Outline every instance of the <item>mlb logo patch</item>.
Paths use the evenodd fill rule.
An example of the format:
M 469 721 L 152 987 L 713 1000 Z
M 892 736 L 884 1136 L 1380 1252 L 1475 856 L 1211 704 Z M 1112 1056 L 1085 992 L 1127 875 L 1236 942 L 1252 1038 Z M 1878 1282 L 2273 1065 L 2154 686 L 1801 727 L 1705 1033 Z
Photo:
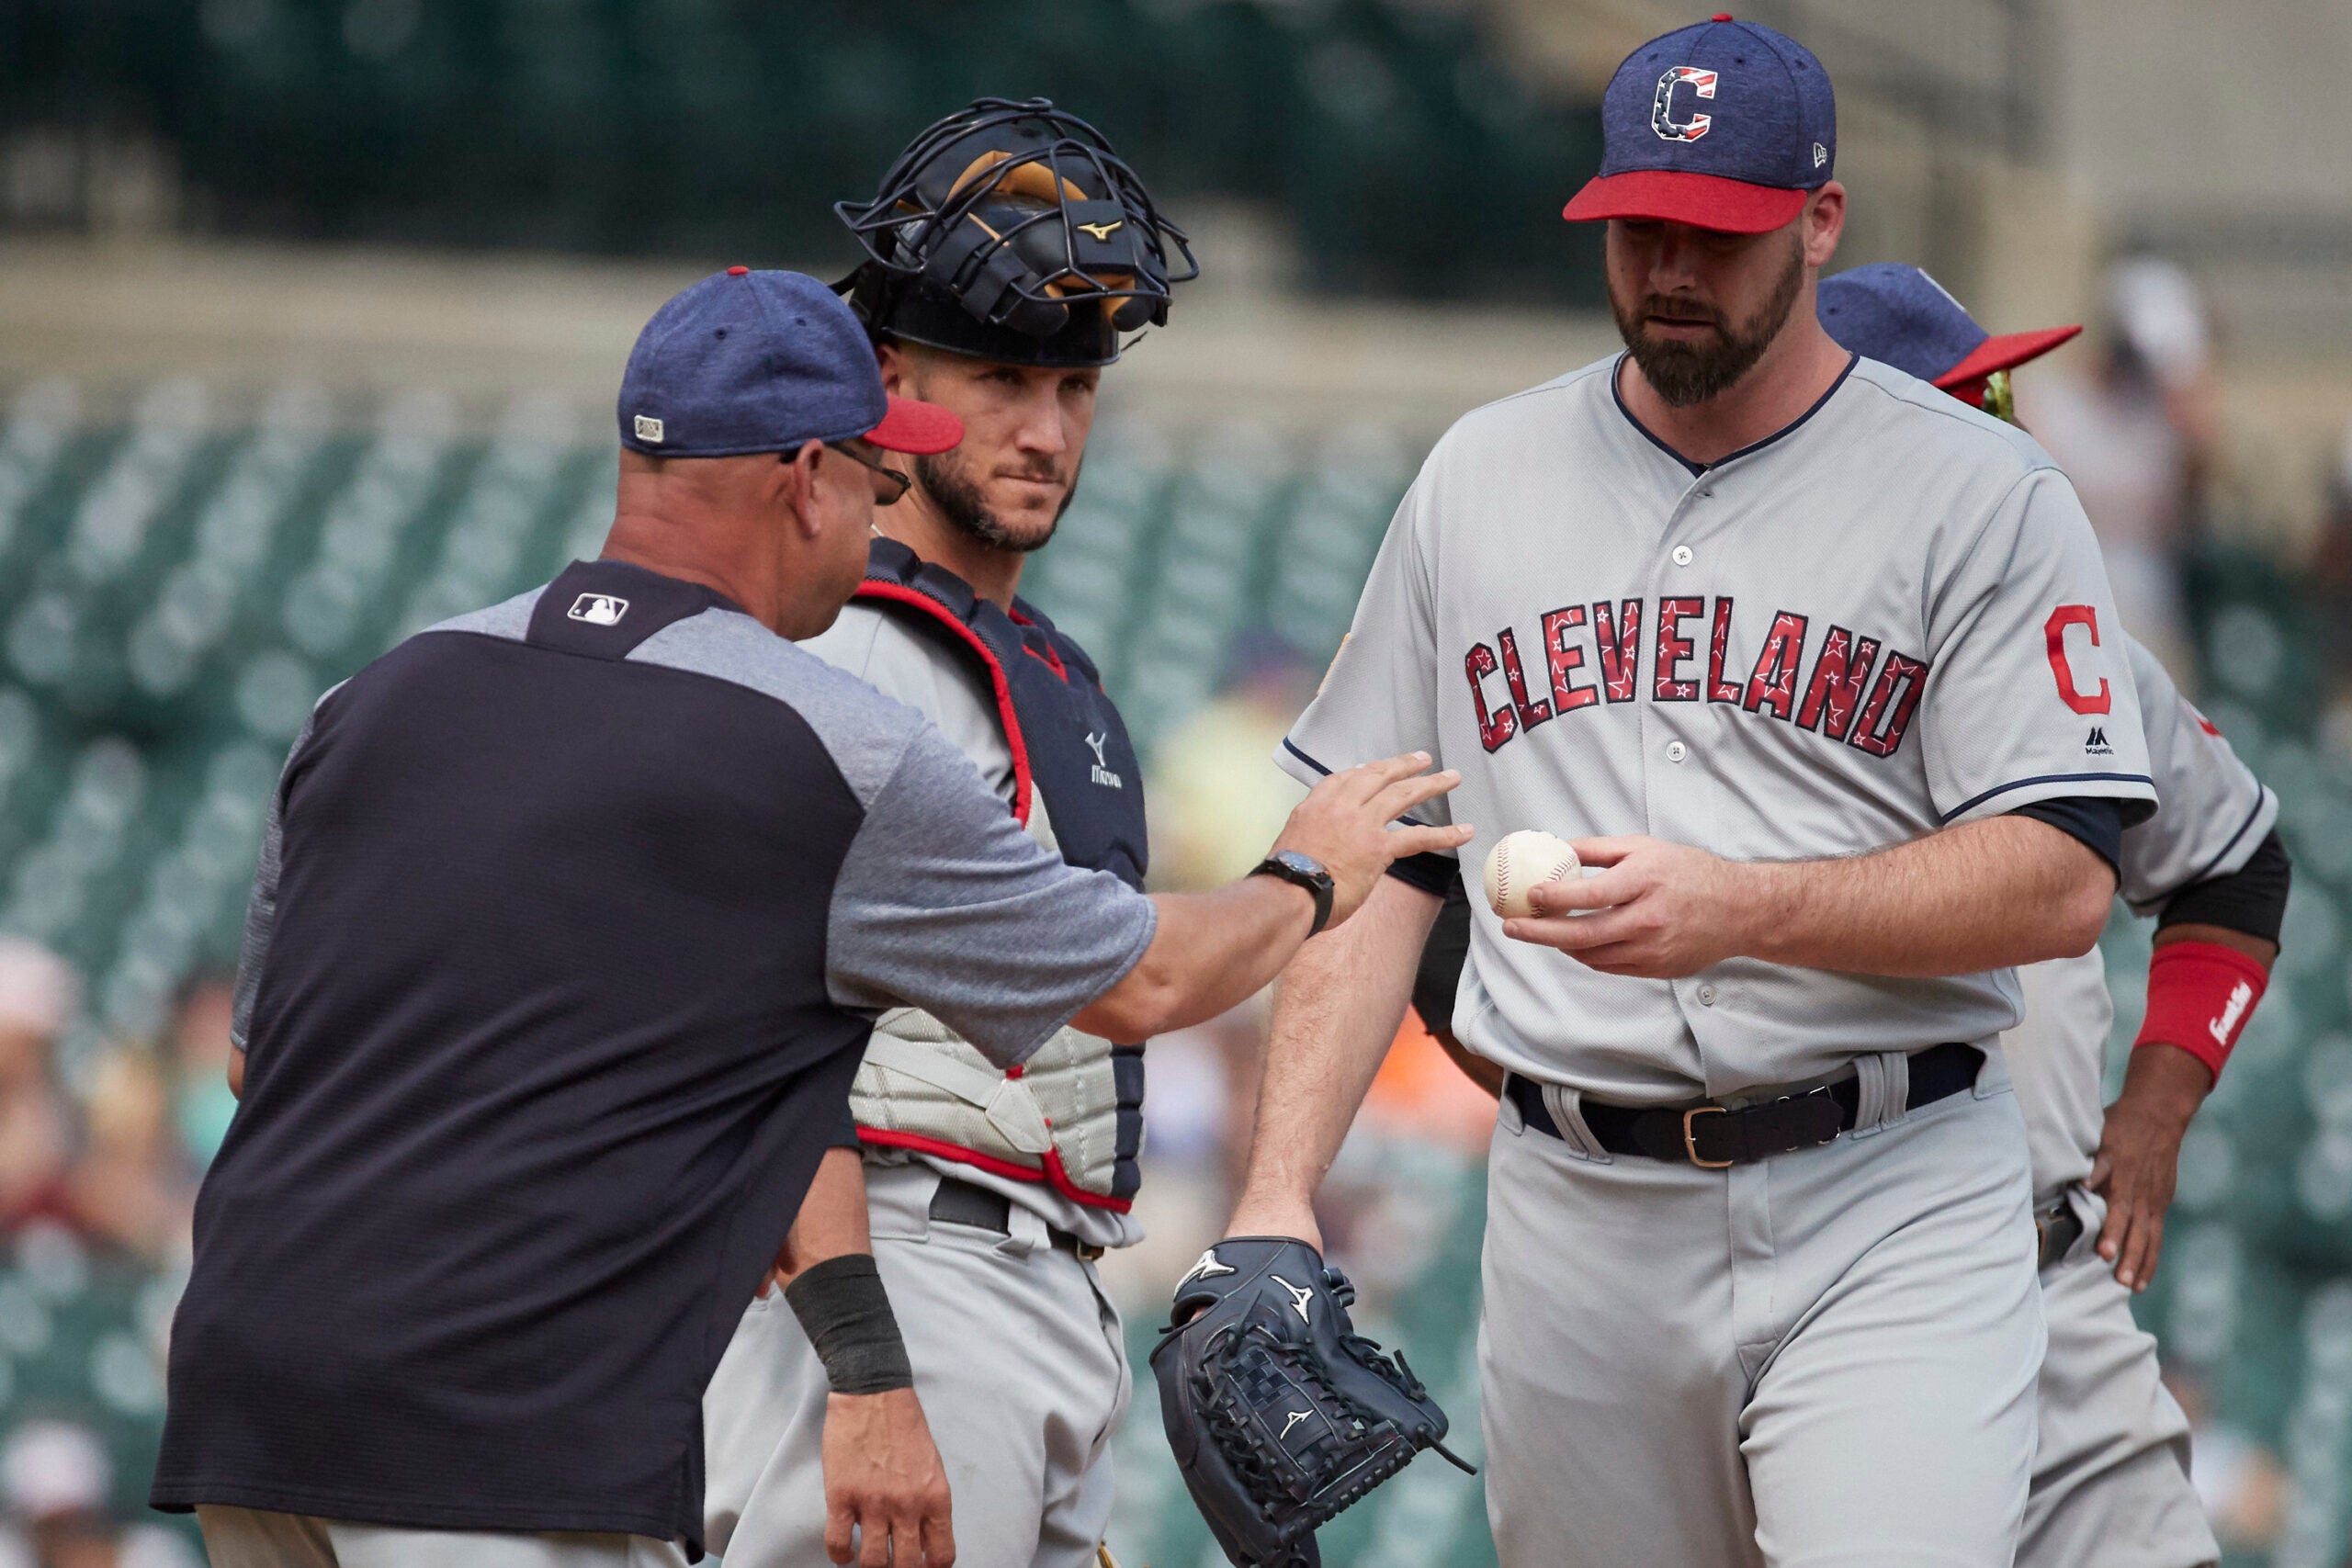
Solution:
M 604 594 L 584 592 L 579 595 L 567 613 L 568 618 L 605 626 L 616 625 L 627 612 L 629 602 L 623 598 Z
M 664 422 L 657 417 L 639 414 L 634 417 L 634 430 L 638 439 L 652 444 L 662 444 L 664 439 Z

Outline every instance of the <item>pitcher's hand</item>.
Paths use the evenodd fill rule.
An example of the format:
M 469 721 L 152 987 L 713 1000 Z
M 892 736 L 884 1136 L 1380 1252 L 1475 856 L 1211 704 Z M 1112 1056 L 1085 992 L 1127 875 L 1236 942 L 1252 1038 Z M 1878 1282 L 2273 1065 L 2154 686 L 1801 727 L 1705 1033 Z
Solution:
M 1743 951 L 1754 903 L 1740 887 L 1744 867 L 1699 848 L 1643 836 L 1572 840 L 1572 845 L 1583 865 L 1603 867 L 1600 874 L 1534 886 L 1528 897 L 1539 914 L 1506 919 L 1502 931 L 1512 939 L 1554 947 L 1600 972 L 1654 978 L 1685 977 Z

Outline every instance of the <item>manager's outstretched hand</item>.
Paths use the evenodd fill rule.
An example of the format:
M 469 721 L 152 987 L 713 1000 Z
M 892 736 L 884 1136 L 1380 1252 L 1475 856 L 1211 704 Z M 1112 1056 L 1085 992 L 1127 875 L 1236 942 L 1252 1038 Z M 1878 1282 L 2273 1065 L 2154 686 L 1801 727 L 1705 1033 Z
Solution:
M 1302 886 L 1270 876 L 1251 875 L 1206 894 L 1154 894 L 1159 920 L 1151 944 L 1127 975 L 1071 1021 L 1080 1029 L 1112 1040 L 1138 1040 L 1213 1018 L 1268 985 L 1314 931 L 1315 896 Z M 1471 826 L 1393 825 L 1424 803 L 1455 787 L 1461 776 L 1452 770 L 1425 774 L 1431 757 L 1418 751 L 1335 773 L 1318 782 L 1293 813 L 1272 850 L 1300 853 L 1320 863 L 1333 882 L 1327 929 L 1344 923 L 1366 900 L 1394 861 L 1414 854 L 1454 850 L 1472 837 Z
M 1411 822 L 1391 827 L 1421 805 L 1457 785 L 1459 772 L 1422 773 L 1431 760 L 1426 752 L 1414 752 L 1340 771 L 1322 778 L 1293 811 L 1272 852 L 1297 852 L 1319 861 L 1335 881 L 1332 910 L 1327 928 L 1339 926 L 1354 913 L 1395 861 L 1420 853 L 1453 850 L 1470 839 L 1469 826 L 1433 827 Z

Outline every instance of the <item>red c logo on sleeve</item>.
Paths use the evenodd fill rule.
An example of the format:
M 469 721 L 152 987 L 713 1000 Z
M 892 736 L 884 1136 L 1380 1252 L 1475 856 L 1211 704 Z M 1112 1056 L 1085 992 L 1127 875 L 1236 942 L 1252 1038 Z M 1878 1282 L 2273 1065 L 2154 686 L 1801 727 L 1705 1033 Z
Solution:
M 2044 625 L 2049 660 L 2060 697 L 2077 714 L 2108 714 L 2112 707 L 2109 682 L 2102 676 L 2095 693 L 2086 694 L 2078 691 L 2064 647 L 2065 628 L 2077 624 L 2086 626 L 2093 648 L 2100 644 L 2095 607 L 2084 604 L 2057 606 Z

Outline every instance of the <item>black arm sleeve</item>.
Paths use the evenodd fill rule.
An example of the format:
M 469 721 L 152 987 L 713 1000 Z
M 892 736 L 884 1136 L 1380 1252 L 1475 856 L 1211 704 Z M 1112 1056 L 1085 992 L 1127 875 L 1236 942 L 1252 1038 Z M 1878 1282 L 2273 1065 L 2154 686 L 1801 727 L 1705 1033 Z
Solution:
M 1434 852 L 1427 852 L 1393 862 L 1385 874 L 1426 893 L 1443 897 L 1449 885 L 1459 890 L 1460 864 L 1456 857 Z
M 1431 1033 L 1451 1036 L 1456 991 L 1466 959 L 1471 931 L 1471 912 L 1464 879 L 1458 871 L 1442 890 L 1444 899 L 1420 956 L 1412 991 L 1412 1004 Z
M 2019 807 L 2013 814 L 2042 821 L 2077 839 L 2099 855 L 2120 879 L 2120 857 L 2124 826 L 2120 801 L 2103 797 L 2060 797 L 2037 802 Z
M 2291 880 L 2291 864 L 2275 828 L 2261 842 L 2240 871 L 2195 884 L 2171 896 L 2158 918 L 2158 928 L 2181 924 L 2210 924 L 2275 943 L 2279 938 Z

